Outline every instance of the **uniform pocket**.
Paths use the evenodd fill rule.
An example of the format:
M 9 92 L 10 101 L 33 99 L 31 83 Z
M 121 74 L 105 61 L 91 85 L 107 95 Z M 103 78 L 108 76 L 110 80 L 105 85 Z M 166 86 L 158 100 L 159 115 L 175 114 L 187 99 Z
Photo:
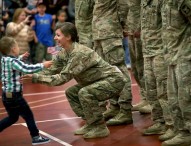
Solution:
M 161 16 L 159 16 L 158 7 L 155 5 L 151 5 L 147 6 L 143 8 L 142 9 L 143 13 L 141 14 L 142 16 L 142 23 L 143 27 L 147 28 L 150 29 L 148 28 L 156 29 L 161 22 Z
M 172 6 L 168 9 L 169 18 L 169 22 L 168 20 L 169 24 L 168 26 L 170 26 L 174 28 L 181 28 L 181 26 L 183 26 L 185 22 L 185 19 L 182 15 L 178 9 L 179 8 L 176 8 Z
M 158 11 L 157 8 L 158 10 L 157 6 L 153 5 L 151 5 L 149 9 L 149 19 L 150 23 L 148 24 L 150 24 L 150 28 L 157 28 L 158 26 L 161 22 L 161 16 L 160 16 Z

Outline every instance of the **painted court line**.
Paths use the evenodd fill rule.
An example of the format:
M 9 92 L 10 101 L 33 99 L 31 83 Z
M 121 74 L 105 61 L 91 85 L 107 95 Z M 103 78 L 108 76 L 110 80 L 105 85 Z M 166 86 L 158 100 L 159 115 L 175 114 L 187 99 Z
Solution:
M 65 95 L 60 95 L 52 97 L 39 100 L 28 102 L 28 104 L 31 104 L 40 102 L 50 100 L 57 98 L 65 97 Z M 0 108 L 0 110 L 4 110 L 6 108 Z
M 62 102 L 66 102 L 68 100 L 61 100 L 59 101 L 53 102 L 46 104 L 42 104 L 37 106 L 33 106 L 31 107 L 32 109 L 45 106 L 54 104 Z
M 35 93 L 31 93 L 23 94 L 23 96 L 32 96 L 39 95 L 50 94 L 61 93 L 65 93 L 65 90 L 61 91 L 57 91 L 49 92 L 43 92 Z M 3 97 L 1 96 L 0 96 L 1 99 Z
M 61 145 L 68 146 L 73 146 L 69 144 L 51 135 L 47 133 L 40 130 L 39 129 L 39 133 L 57 142 L 61 144 Z M 24 123 L 25 124 L 20 124 L 26 127 L 28 126 Z
M 55 119 L 47 120 L 39 121 L 35 121 L 35 123 L 39 123 L 52 122 L 58 121 L 69 120 L 77 119 L 81 119 L 81 117 L 70 117 L 68 118 Z M 13 125 L 19 125 L 24 124 L 26 123 L 18 123 L 16 124 Z
M 50 92 L 46 92 L 32 93 L 25 94 L 22 96 L 32 96 L 39 95 L 50 94 L 61 93 L 65 93 L 64 89 L 63 91 L 56 91 Z
M 35 100 L 35 101 L 28 102 L 28 104 L 31 104 L 40 102 L 54 99 L 56 98 L 65 97 L 65 95 L 60 95 L 52 97 L 39 100 Z
M 38 106 L 34 106 L 30 107 L 32 109 L 41 107 L 50 105 L 63 102 L 66 102 L 68 100 L 60 100 L 60 101 L 48 103 L 49 104 L 42 104 Z M 1 115 L 6 114 L 8 112 L 3 112 L 1 113 L 0 114 Z

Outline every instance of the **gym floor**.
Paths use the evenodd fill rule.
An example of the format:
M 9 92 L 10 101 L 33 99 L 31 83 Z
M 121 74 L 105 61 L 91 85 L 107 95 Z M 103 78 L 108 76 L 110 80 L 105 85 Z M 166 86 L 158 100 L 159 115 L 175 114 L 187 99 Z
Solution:
M 162 144 L 158 139 L 158 135 L 152 136 L 142 136 L 141 131 L 152 124 L 152 122 L 150 118 L 150 114 L 142 115 L 138 112 L 133 112 L 133 117 L 134 123 L 129 125 L 112 126 L 108 127 L 110 131 L 111 135 L 105 138 L 87 139 L 83 139 L 83 137 L 74 135 L 74 131 L 82 126 L 83 126 L 84 122 L 81 118 L 77 117 L 71 108 L 66 98 L 65 93 L 65 89 L 70 86 L 77 83 L 73 80 L 62 86 L 53 87 L 49 87 L 45 85 L 35 84 L 30 83 L 24 84 L 24 97 L 28 102 L 34 114 L 35 120 L 40 131 L 40 134 L 51 139 L 51 143 L 44 144 L 44 146 L 108 146 L 159 146 Z M 6 129 L 0 133 L 0 146 L 31 146 L 31 140 L 29 132 L 23 119 L 21 117 L 18 122 Z M 132 76 L 132 86 L 133 100 L 133 104 L 140 102 L 139 89 Z M 7 114 L 5 110 L 1 100 L 0 101 L 0 119 L 4 118 Z

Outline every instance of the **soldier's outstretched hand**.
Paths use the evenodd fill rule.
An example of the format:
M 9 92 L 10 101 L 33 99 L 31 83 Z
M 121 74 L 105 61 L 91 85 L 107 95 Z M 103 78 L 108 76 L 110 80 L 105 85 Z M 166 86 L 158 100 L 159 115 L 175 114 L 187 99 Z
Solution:
M 20 83 L 29 83 L 30 82 L 31 84 L 32 80 L 32 75 L 34 74 L 25 74 L 27 75 L 23 75 L 20 79 Z
M 45 68 L 49 68 L 53 63 L 53 61 L 46 61 L 44 62 L 43 63 L 43 64 Z

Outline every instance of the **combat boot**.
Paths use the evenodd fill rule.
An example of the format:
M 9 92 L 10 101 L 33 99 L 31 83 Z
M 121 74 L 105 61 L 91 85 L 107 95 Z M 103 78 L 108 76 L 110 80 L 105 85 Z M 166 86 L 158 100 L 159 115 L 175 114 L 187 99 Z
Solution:
M 89 132 L 92 128 L 92 126 L 87 124 L 87 122 L 85 125 L 78 129 L 73 133 L 76 135 L 82 135 Z
M 176 136 L 177 131 L 173 129 L 175 128 L 172 127 L 170 128 L 168 128 L 168 129 L 164 134 L 159 136 L 159 140 L 161 141 L 165 141 L 172 138 Z
M 134 105 L 133 104 L 132 111 L 139 111 L 139 107 L 140 108 L 144 106 L 149 104 L 148 103 L 146 100 L 141 100 L 140 102 Z
M 132 124 L 133 122 L 132 115 L 131 111 L 126 112 L 122 112 L 120 109 L 120 112 L 115 116 L 111 119 L 106 122 L 106 125 L 111 126 L 117 125 L 128 124 Z
M 118 106 L 113 106 L 111 105 L 103 114 L 104 119 L 107 120 L 114 117 L 115 116 L 119 113 L 120 109 L 120 107 Z
M 144 135 L 153 135 L 160 134 L 164 134 L 166 130 L 166 128 L 165 124 L 158 122 L 155 123 L 151 126 L 146 129 L 141 133 Z
M 148 104 L 144 106 L 139 108 L 139 112 L 142 114 L 150 114 L 152 109 L 151 110 L 151 106 Z
M 185 131 L 180 131 L 182 132 L 179 132 L 176 136 L 171 139 L 167 140 L 163 142 L 162 141 L 162 146 L 190 146 L 191 144 L 191 134 L 189 132 Z
M 105 126 L 105 122 L 104 124 L 93 125 L 91 128 L 91 130 L 87 133 L 82 136 L 85 138 L 96 138 L 107 137 L 110 133 L 110 132 L 106 125 Z

